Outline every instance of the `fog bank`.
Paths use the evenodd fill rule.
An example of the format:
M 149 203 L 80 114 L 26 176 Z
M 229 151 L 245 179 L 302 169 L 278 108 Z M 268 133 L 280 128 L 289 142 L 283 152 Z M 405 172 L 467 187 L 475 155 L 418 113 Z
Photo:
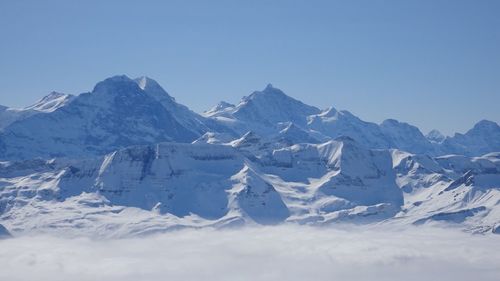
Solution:
M 291 226 L 275 227 L 246 228 L 238 230 L 185 230 L 140 238 L 113 240 L 93 240 L 86 238 L 71 239 L 41 236 L 0 240 L 0 280 L 224 280 L 421 280 L 497 280 L 500 275 L 500 235 L 479 236 L 448 230 L 421 228 L 402 231 L 388 231 L 360 229 L 345 230 Z

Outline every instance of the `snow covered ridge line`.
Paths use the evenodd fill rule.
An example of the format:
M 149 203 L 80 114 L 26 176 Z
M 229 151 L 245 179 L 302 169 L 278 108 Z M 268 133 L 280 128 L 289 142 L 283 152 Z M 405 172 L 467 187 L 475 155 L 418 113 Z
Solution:
M 500 224 L 500 153 L 471 158 L 463 156 L 432 157 L 395 150 L 370 150 L 347 137 L 319 144 L 295 144 L 269 143 L 248 134 L 245 138 L 221 145 L 164 143 L 125 148 L 106 155 L 83 160 L 61 159 L 0 162 L 0 221 L 14 236 L 32 233 L 51 233 L 75 236 L 124 237 L 167 231 L 175 229 L 208 227 L 223 228 L 246 225 L 298 224 L 320 226 L 343 223 L 378 225 L 428 225 L 453 226 L 473 233 L 498 233 Z
M 363 121 L 346 110 L 338 110 L 332 107 L 322 110 L 289 97 L 282 91 L 269 84 L 263 91 L 257 91 L 245 97 L 236 105 L 223 102 L 201 115 L 178 103 L 155 80 L 145 77 L 131 79 L 125 76 L 114 76 L 98 83 L 91 92 L 75 96 L 52 93 L 32 106 L 22 109 L 13 109 L 0 106 L 0 159 L 7 160 L 62 157 L 84 157 L 104 155 L 118 149 L 134 145 L 152 144 L 167 141 L 191 143 L 207 133 L 220 136 L 225 140 L 234 140 L 251 131 L 265 139 L 280 139 L 290 144 L 325 142 L 341 136 L 348 136 L 367 148 L 384 149 L 398 149 L 414 153 L 436 156 L 452 154 L 472 156 L 480 156 L 487 153 L 500 151 L 500 126 L 495 122 L 482 120 L 465 134 L 456 134 L 452 137 L 445 137 L 435 130 L 425 137 L 416 126 L 390 119 L 379 124 Z M 215 136 L 211 142 L 219 142 Z

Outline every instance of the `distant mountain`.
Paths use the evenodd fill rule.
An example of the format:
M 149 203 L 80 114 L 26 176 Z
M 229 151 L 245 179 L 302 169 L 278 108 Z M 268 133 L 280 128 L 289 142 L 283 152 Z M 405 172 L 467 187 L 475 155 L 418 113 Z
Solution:
M 313 114 L 319 113 L 321 111 L 315 107 L 307 105 L 299 101 L 288 96 L 278 89 L 269 84 L 263 91 L 257 91 L 248 96 L 244 97 L 235 107 L 227 104 L 220 104 L 207 112 L 206 115 L 217 120 L 230 127 L 235 131 L 242 133 L 249 131 L 253 131 L 262 134 L 272 134 L 278 131 L 278 124 L 284 122 L 291 122 L 299 126 L 305 126 L 307 122 L 307 116 Z
M 483 120 L 479 122 L 471 129 L 464 134 L 457 133 L 452 137 L 448 137 L 442 141 L 442 145 L 443 149 L 446 153 L 463 154 L 471 156 L 485 154 L 491 152 L 495 152 L 500 151 L 500 126 L 494 122 L 486 120 Z
M 398 148 L 405 151 L 410 151 L 416 153 L 430 154 L 433 155 L 438 154 L 437 149 L 439 149 L 425 137 L 418 128 L 409 124 L 392 119 L 384 120 L 380 126 L 383 134 L 389 138 L 394 148 Z
M 439 131 L 434 129 L 435 130 L 432 130 L 425 136 L 429 141 L 433 143 L 437 143 L 439 144 L 443 142 L 446 137 Z

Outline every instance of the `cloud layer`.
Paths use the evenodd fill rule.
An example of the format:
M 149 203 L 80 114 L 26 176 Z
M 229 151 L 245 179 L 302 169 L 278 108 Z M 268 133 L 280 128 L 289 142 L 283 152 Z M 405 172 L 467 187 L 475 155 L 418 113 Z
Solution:
M 427 280 L 496 280 L 500 274 L 500 236 L 495 235 L 479 236 L 454 231 L 423 228 L 400 231 L 358 229 L 352 230 L 285 226 L 277 227 L 248 228 L 236 230 L 184 230 L 149 237 L 101 241 L 84 238 L 72 239 L 41 236 L 0 240 L 0 280 L 225 280 Z

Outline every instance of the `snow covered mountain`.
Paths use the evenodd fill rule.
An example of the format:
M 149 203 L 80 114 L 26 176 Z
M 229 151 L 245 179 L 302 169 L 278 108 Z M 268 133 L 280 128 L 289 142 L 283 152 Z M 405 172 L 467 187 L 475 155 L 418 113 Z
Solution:
M 425 137 L 431 142 L 436 143 L 442 143 L 446 137 L 439 131 L 434 129 L 435 130 L 431 130 Z
M 460 226 L 471 231 L 486 232 L 496 230 L 500 221 L 498 203 L 500 199 L 500 157 L 498 153 L 473 158 L 452 156 L 435 158 L 394 150 L 368 150 L 346 136 L 337 140 L 319 144 L 297 144 L 279 149 L 264 148 L 257 157 L 247 157 L 249 150 L 230 145 L 165 143 L 127 148 L 99 157 L 83 160 L 31 160 L 4 162 L 0 165 L 0 220 L 15 235 L 34 231 L 80 235 L 126 236 L 185 227 L 225 227 L 244 224 L 271 224 L 291 222 L 303 224 L 322 225 L 341 222 L 403 224 L 444 223 Z
M 27 107 L 18 109 L 14 108 L 10 108 L 0 105 L 0 131 L 7 126 L 16 121 L 24 119 L 38 113 L 48 113 L 52 112 L 61 107 L 69 103 L 74 97 L 74 96 L 68 94 L 64 94 L 56 92 L 51 92 L 50 94 L 44 97 L 32 105 Z
M 0 159 L 27 159 L 37 157 L 77 157 L 104 154 L 118 148 L 138 144 L 145 144 L 166 141 L 190 142 L 200 136 L 190 129 L 184 127 L 159 101 L 152 97 L 139 87 L 137 83 L 125 76 L 117 76 L 107 79 L 97 84 L 92 92 L 79 95 L 70 102 L 53 111 L 42 114 L 37 114 L 10 124 L 0 134 Z
M 222 103 L 200 115 L 179 104 L 155 81 L 146 77 L 131 79 L 125 76 L 115 76 L 98 83 L 92 92 L 73 96 L 53 93 L 31 106 L 18 111 L 25 112 L 23 117 L 11 117 L 11 109 L 0 107 L 0 122 L 6 124 L 0 132 L 0 223 L 14 235 L 43 232 L 71 235 L 89 235 L 121 237 L 188 227 L 227 227 L 241 225 L 291 223 L 318 225 L 345 223 L 414 225 L 452 225 L 474 232 L 500 232 L 500 127 L 492 121 L 481 121 L 465 134 L 446 137 L 434 132 L 424 136 L 416 126 L 390 119 L 380 125 L 362 120 L 347 111 L 339 111 L 332 107 L 322 110 L 293 99 L 271 85 L 242 99 L 237 105 Z
M 393 145 L 390 147 L 398 148 L 405 151 L 410 151 L 416 153 L 429 154 L 433 155 L 438 154 L 438 146 L 435 145 L 424 136 L 418 128 L 409 124 L 392 119 L 384 120 L 380 126 L 382 133 L 388 137 Z
M 452 137 L 448 137 L 442 141 L 443 150 L 447 153 L 463 154 L 471 156 L 476 156 L 491 152 L 496 152 L 500 151 L 500 126 L 494 122 L 486 120 L 483 120 L 479 122 L 471 129 L 464 134 L 457 133 Z
M 305 126 L 307 122 L 307 116 L 313 114 L 319 113 L 320 110 L 315 107 L 307 105 L 286 95 L 280 90 L 268 84 L 263 91 L 257 91 L 248 96 L 246 96 L 235 106 L 222 102 L 210 110 L 205 112 L 205 116 L 212 118 L 224 124 L 240 134 L 249 131 L 253 131 L 264 135 L 278 132 L 278 123 L 290 122 L 300 126 Z

